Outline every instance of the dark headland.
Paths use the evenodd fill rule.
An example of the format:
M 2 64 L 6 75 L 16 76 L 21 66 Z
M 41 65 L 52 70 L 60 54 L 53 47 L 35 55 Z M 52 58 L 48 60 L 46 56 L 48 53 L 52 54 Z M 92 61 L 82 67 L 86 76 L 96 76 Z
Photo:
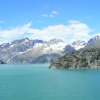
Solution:
M 58 59 L 49 66 L 49 68 L 54 68 L 63 69 L 61 68 L 66 69 L 99 69 L 100 67 L 100 48 L 91 48 L 89 49 L 84 49 L 73 52 L 70 53 L 58 58 Z
M 0 60 L 0 64 L 6 64 L 4 61 Z

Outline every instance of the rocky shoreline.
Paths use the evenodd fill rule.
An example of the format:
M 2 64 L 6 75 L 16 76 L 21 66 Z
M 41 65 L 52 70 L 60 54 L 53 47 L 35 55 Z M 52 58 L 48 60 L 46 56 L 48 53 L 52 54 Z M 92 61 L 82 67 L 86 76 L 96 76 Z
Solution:
M 7 64 L 1 60 L 0 59 L 0 64 Z
M 58 58 L 58 59 L 49 66 L 49 68 L 65 69 L 100 69 L 100 48 L 90 48 L 92 49 L 80 50 L 73 52 L 70 53 Z

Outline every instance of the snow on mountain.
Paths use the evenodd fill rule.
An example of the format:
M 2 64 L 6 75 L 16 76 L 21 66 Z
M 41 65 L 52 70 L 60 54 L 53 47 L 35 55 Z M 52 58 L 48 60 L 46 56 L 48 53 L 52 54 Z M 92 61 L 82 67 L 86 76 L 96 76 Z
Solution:
M 67 44 L 62 42 L 58 42 L 60 43 L 50 45 L 51 48 L 57 50 L 55 49 L 59 50 L 63 50 Z
M 57 52 L 62 52 L 67 44 L 67 43 L 64 42 L 60 39 L 54 39 L 56 38 L 52 39 L 49 41 L 48 42 L 49 46 L 52 50 L 52 52 L 56 51 L 55 52 L 59 51 Z
M 58 53 L 62 52 L 67 44 L 62 41 L 63 40 L 57 39 L 52 39 L 49 41 L 45 42 L 41 44 L 42 43 L 36 43 L 33 48 L 33 49 L 37 49 L 36 48 L 43 51 L 43 52 L 48 53 Z
M 89 45 L 96 42 L 100 40 L 100 36 L 98 35 L 95 36 L 88 41 L 87 45 Z
M 48 58 L 51 60 L 53 59 L 54 61 L 56 57 L 57 59 L 57 55 L 58 57 L 60 56 L 70 52 L 75 51 L 75 49 L 71 46 L 64 42 L 60 39 L 55 39 L 55 38 L 48 41 L 46 41 L 35 39 L 36 40 L 31 40 L 27 38 L 24 38 L 22 39 L 15 40 L 10 43 L 7 43 L 0 45 L 0 59 L 3 59 L 5 62 L 10 63 L 25 63 L 34 62 L 34 60 L 37 61 L 34 59 L 38 59 L 38 57 L 40 57 L 39 60 Z M 76 44 L 74 42 L 73 44 L 74 46 L 77 45 L 78 47 L 79 45 L 78 41 Z M 45 58 L 40 58 L 43 57 Z M 80 44 L 82 44 L 81 42 Z M 51 55 L 53 56 L 50 56 Z
M 40 63 L 47 62 L 51 62 L 58 58 L 58 57 L 70 52 L 74 51 L 76 50 L 72 47 L 68 45 L 65 44 L 67 43 L 60 42 L 56 44 L 54 43 L 51 45 L 47 43 L 49 42 L 46 42 L 42 43 L 36 43 L 33 48 L 27 51 L 22 53 L 22 54 L 16 56 L 12 59 L 11 59 L 9 63 Z
M 92 47 L 92 44 L 97 42 L 100 41 L 100 36 L 98 35 L 97 35 L 92 38 L 87 42 L 79 40 L 72 42 L 71 46 L 75 48 L 77 50 L 85 47 L 86 46 L 91 45 Z
M 71 46 L 73 47 L 77 50 L 81 48 L 84 48 L 87 43 L 85 41 L 77 40 L 73 42 L 72 42 Z
M 35 39 L 37 40 L 31 40 L 27 38 L 25 38 L 23 39 L 15 40 L 13 41 L 1 50 L 0 55 L 1 55 L 0 59 L 4 59 L 5 62 L 10 63 L 27 63 L 34 62 L 34 59 L 36 62 L 36 59 L 40 59 L 39 60 L 48 58 L 50 60 L 48 61 L 52 61 L 54 60 L 58 57 L 65 54 L 76 50 L 74 49 L 70 46 L 69 46 L 64 42 L 60 39 L 52 39 L 48 41 L 39 40 Z M 43 57 L 45 58 L 40 58 Z
M 65 43 L 60 39 L 54 39 L 56 38 L 50 40 L 47 42 L 51 45 L 61 43 Z
M 25 38 L 21 39 L 15 40 L 10 43 L 4 43 L 0 45 L 0 59 L 2 59 L 6 62 L 7 62 L 12 58 L 15 56 L 25 52 L 33 48 L 36 43 L 41 43 L 44 41 L 40 40 L 31 40 L 27 38 Z

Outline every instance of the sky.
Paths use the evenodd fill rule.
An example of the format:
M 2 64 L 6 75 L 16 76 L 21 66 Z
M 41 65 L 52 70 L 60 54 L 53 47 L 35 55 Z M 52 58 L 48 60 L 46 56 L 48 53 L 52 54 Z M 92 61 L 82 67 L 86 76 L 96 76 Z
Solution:
M 70 43 L 75 40 L 81 40 L 88 41 L 88 40 L 96 35 L 100 35 L 100 0 L 0 0 L 0 43 L 9 42 L 10 42 L 17 39 L 21 39 L 27 37 L 30 39 L 36 39 L 49 40 L 54 38 L 61 39 L 67 43 Z

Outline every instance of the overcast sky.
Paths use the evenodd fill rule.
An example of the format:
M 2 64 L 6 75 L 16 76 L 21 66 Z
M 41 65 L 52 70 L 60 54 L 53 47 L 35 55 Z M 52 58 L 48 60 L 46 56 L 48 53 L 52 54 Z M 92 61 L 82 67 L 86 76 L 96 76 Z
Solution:
M 87 40 L 94 36 L 98 34 L 100 34 L 100 0 L 0 0 L 0 43 L 5 42 L 10 42 L 16 39 L 19 39 L 27 37 L 31 39 L 38 39 L 47 40 L 55 38 L 60 39 L 61 39 L 66 42 L 69 43 L 75 40 Z

